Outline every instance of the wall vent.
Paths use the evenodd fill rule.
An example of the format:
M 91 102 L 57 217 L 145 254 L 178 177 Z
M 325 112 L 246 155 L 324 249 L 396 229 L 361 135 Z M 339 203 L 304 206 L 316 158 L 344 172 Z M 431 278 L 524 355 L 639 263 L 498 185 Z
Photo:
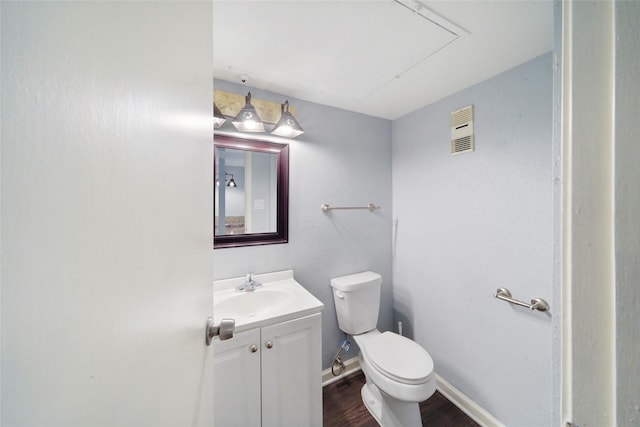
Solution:
M 459 154 L 474 151 L 473 117 L 473 106 L 469 105 L 451 113 L 451 154 Z

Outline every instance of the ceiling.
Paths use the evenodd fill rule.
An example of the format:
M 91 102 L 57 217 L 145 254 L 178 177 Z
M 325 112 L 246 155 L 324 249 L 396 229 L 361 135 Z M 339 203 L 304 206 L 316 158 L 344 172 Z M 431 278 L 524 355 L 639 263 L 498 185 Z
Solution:
M 304 0 L 274 1 L 214 0 L 214 78 L 241 83 L 243 79 L 248 86 L 271 91 L 295 98 L 388 119 L 395 119 L 545 53 L 553 49 L 553 0 L 456 1 L 374 0 L 310 1 Z

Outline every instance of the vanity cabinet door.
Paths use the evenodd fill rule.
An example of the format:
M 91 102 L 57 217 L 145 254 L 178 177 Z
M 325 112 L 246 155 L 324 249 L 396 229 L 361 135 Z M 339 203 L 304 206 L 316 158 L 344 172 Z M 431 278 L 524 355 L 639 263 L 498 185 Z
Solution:
M 214 425 L 222 427 L 259 427 L 261 423 L 260 354 L 262 350 L 260 346 L 260 330 L 256 329 L 235 334 L 232 339 L 221 341 L 217 339 L 213 340 L 214 356 Z
M 262 355 L 262 427 L 297 427 L 301 426 L 318 427 L 322 425 L 321 348 L 321 314 L 310 316 L 262 328 L 261 350 Z

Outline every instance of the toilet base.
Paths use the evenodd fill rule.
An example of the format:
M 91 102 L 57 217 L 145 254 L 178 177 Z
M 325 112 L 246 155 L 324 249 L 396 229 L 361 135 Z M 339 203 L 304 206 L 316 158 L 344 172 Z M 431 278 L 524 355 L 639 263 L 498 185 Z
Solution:
M 365 406 L 381 427 L 422 427 L 421 417 L 418 403 L 401 401 L 391 397 L 381 392 L 376 385 L 367 381 L 361 390 L 362 399 Z

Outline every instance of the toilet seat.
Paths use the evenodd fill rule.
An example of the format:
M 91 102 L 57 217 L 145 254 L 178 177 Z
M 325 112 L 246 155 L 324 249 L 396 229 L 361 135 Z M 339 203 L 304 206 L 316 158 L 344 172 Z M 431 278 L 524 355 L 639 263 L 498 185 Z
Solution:
M 433 361 L 427 351 L 418 344 L 407 338 L 391 332 L 385 332 L 367 339 L 361 349 L 364 355 L 374 368 L 387 377 L 402 384 L 417 385 L 429 382 L 433 375 L 434 366 Z

